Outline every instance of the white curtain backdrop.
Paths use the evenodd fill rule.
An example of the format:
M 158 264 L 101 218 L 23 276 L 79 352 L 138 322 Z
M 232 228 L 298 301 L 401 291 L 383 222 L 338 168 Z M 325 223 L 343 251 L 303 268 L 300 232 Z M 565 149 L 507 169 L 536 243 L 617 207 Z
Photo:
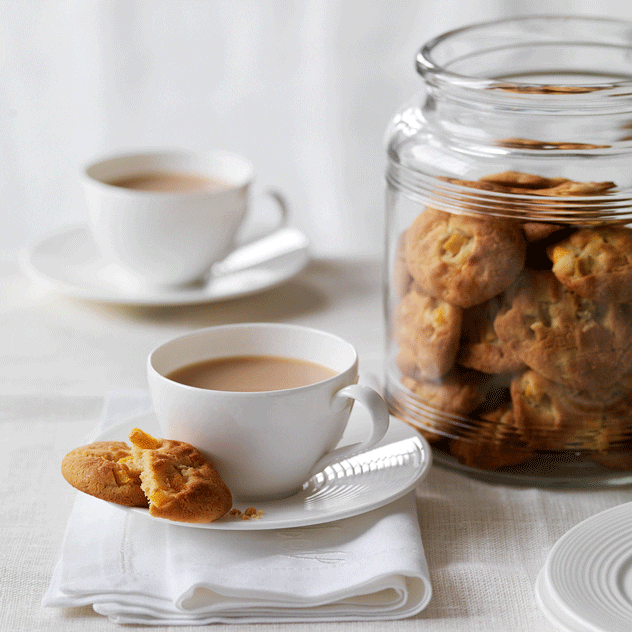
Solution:
M 503 0 L 111 0 L 0 0 L 0 249 L 16 250 L 57 228 L 84 220 L 83 200 L 76 173 L 86 161 L 98 154 L 145 147 L 220 148 L 248 155 L 256 165 L 258 186 L 277 185 L 291 201 L 292 223 L 309 235 L 317 254 L 375 254 L 381 252 L 384 190 L 384 129 L 393 112 L 419 89 L 421 83 L 414 69 L 414 56 L 424 41 L 444 31 L 470 23 L 509 15 L 580 13 L 632 18 L 630 0 L 587 1 Z

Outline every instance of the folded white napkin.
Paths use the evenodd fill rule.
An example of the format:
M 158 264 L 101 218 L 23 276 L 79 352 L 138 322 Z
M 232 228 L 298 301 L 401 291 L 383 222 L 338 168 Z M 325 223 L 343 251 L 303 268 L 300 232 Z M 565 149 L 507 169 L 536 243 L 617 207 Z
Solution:
M 156 521 L 117 508 L 84 494 L 78 494 L 64 537 L 61 555 L 43 602 L 45 606 L 73 607 L 89 605 L 115 622 L 154 625 L 183 625 L 238 622 L 369 620 L 405 618 L 422 610 L 431 598 L 431 587 L 417 520 L 414 492 L 387 506 L 359 516 L 320 525 L 276 530 L 231 531 L 209 530 Z M 145 392 L 118 392 L 108 399 L 100 429 L 147 411 L 150 404 Z

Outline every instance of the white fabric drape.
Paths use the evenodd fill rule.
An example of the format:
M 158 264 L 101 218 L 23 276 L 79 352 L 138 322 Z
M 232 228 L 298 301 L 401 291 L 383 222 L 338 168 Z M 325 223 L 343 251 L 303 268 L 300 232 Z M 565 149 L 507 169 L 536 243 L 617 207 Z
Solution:
M 83 200 L 76 176 L 80 166 L 97 154 L 139 147 L 221 148 L 241 152 L 255 161 L 258 185 L 278 185 L 287 195 L 292 207 L 292 223 L 309 235 L 316 252 L 376 254 L 382 249 L 384 130 L 394 110 L 419 89 L 421 82 L 414 71 L 414 57 L 421 44 L 434 35 L 471 22 L 524 13 L 595 13 L 587 1 L 513 0 L 420 0 L 314 0 L 103 0 L 39 0 L 35 2 L 3 2 L 0 6 L 0 147 L 0 248 L 15 250 L 59 226 L 84 220 Z M 599 2 L 599 14 L 632 18 L 632 5 L 624 0 Z

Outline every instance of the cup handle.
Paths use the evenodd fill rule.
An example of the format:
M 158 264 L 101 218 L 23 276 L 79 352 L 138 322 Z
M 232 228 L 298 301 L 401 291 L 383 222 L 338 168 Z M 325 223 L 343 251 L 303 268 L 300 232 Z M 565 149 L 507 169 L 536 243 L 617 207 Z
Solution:
M 389 426 L 389 412 L 386 404 L 382 397 L 374 390 L 366 386 L 354 384 L 345 387 L 335 393 L 331 403 L 332 406 L 343 406 L 347 404 L 349 399 L 355 399 L 370 412 L 372 423 L 372 428 L 368 438 L 361 442 L 335 449 L 321 457 L 309 472 L 311 476 L 321 471 L 330 464 L 355 455 L 370 449 L 378 443 L 385 435 Z
M 269 196 L 275 202 L 279 212 L 279 216 L 276 222 L 272 226 L 268 227 L 245 239 L 239 240 L 238 247 L 248 245 L 260 240 L 276 232 L 287 224 L 289 216 L 289 207 L 286 199 L 282 193 L 275 189 L 264 189 L 257 197 Z

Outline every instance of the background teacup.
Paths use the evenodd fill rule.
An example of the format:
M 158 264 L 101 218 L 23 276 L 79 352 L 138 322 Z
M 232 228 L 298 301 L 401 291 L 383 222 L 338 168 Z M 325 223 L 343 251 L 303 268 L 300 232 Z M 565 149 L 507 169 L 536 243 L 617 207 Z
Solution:
M 253 165 L 247 159 L 232 153 L 217 151 L 202 153 L 173 150 L 123 154 L 94 161 L 85 168 L 82 179 L 93 236 L 104 258 L 121 267 L 145 285 L 168 286 L 187 284 L 202 279 L 213 264 L 227 256 L 235 246 L 235 239 L 248 211 L 250 187 L 254 177 Z M 279 192 L 267 191 L 279 207 L 279 221 L 256 238 L 260 238 L 281 228 L 287 221 L 287 207 Z
M 358 384 L 358 356 L 352 344 L 330 333 L 300 326 L 264 323 L 216 326 L 195 331 L 173 339 L 157 347 L 148 358 L 148 380 L 155 411 L 164 437 L 188 442 L 200 449 L 213 463 L 236 498 L 255 499 L 285 497 L 299 490 L 308 478 L 331 463 L 373 447 L 387 432 L 389 416 L 385 402 L 376 391 Z M 257 391 L 214 390 L 187 385 L 172 379 L 173 372 L 186 366 L 212 359 L 241 356 L 271 356 L 313 363 L 325 368 L 329 376 L 315 383 L 277 390 Z M 365 441 L 336 449 L 346 427 L 354 399 L 358 401 L 370 412 L 372 426 Z

